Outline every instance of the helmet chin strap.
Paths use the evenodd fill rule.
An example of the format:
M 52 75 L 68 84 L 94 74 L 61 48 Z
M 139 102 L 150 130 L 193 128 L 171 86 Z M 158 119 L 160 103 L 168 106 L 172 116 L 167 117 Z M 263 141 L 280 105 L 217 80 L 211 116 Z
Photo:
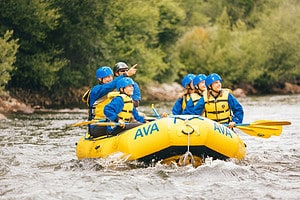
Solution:
M 216 91 L 212 89 L 210 90 L 216 93 L 220 93 L 220 91 Z
M 210 85 L 208 88 L 210 90 L 210 94 L 215 97 L 215 98 L 219 96 L 221 91 L 216 91 L 213 89 L 212 88 Z M 216 96 L 211 93 L 214 92 L 217 94 Z
M 202 90 L 197 86 L 195 86 L 196 91 L 200 91 L 201 93 L 205 90 Z
M 103 82 L 103 78 L 100 78 L 99 81 L 100 84 L 105 84 Z

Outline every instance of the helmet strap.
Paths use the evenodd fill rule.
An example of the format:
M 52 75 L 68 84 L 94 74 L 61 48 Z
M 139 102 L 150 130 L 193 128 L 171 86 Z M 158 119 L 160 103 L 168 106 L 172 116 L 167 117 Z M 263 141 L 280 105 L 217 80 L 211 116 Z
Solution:
M 212 89 L 211 84 L 209 87 L 208 85 L 209 93 L 216 98 L 220 95 L 221 91 L 219 91 L 219 92 Z M 212 94 L 214 93 L 217 95 Z

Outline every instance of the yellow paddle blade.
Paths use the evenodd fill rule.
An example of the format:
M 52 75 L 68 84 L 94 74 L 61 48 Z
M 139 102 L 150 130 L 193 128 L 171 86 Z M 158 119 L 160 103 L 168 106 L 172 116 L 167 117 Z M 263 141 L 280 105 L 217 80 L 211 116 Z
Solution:
M 251 128 L 257 132 L 258 133 L 269 134 L 267 135 L 277 136 L 281 135 L 282 131 L 282 126 L 267 126 L 257 125 L 251 124 L 250 127 Z
M 271 136 L 271 134 L 259 132 L 256 132 L 258 131 L 250 127 L 246 126 L 237 126 L 234 128 L 237 128 L 244 132 L 245 133 L 251 136 L 266 138 L 270 138 Z
M 283 121 L 267 120 L 257 120 L 252 123 L 250 124 L 252 125 L 256 124 L 255 125 L 272 126 L 280 126 L 287 125 L 291 125 L 291 122 L 287 121 Z

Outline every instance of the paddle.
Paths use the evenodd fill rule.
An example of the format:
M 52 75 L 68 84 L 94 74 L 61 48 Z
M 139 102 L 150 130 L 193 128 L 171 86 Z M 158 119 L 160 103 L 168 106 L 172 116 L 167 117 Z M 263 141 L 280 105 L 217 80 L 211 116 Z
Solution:
M 285 125 L 289 125 L 292 123 L 288 121 L 284 121 L 264 120 L 257 120 L 253 122 L 245 124 L 235 124 L 235 127 L 238 128 L 249 135 L 254 136 L 265 138 L 268 138 L 272 136 L 277 136 L 281 135 L 282 131 L 282 126 Z
M 249 124 L 238 124 L 238 126 L 248 126 L 255 125 L 270 126 L 278 126 L 287 125 L 291 125 L 291 122 L 287 121 L 282 121 L 266 120 L 257 120 Z
M 93 120 L 89 121 L 80 122 L 70 125 L 73 126 L 78 126 L 87 125 L 92 124 L 90 125 L 105 126 L 111 126 L 120 125 L 120 123 L 116 122 L 104 122 L 100 120 Z M 128 124 L 130 123 L 126 123 L 124 124 Z
M 152 104 L 151 107 L 155 115 L 159 120 L 161 117 L 157 111 L 154 106 L 154 104 Z
M 71 125 L 72 126 L 74 127 L 77 126 L 90 125 L 105 126 L 119 125 L 118 123 L 114 122 L 104 122 L 103 119 L 101 120 L 97 120 L 85 121 L 76 123 Z M 145 120 L 148 121 L 153 121 L 157 119 L 158 118 L 149 117 L 145 117 Z M 127 124 L 126 122 L 125 124 Z
M 99 123 L 95 123 L 92 125 L 103 126 L 116 126 L 121 124 L 117 122 L 97 122 Z M 129 123 L 124 123 L 125 125 Z
M 85 121 L 76 123 L 71 125 L 72 126 L 79 126 L 93 124 L 99 122 L 103 122 L 103 118 L 102 120 L 97 120 Z
M 268 138 L 272 136 L 279 136 L 282 132 L 282 126 L 262 126 L 258 125 L 244 126 L 235 125 L 235 128 L 237 128 L 241 130 L 245 133 L 251 136 L 261 137 L 264 138 Z

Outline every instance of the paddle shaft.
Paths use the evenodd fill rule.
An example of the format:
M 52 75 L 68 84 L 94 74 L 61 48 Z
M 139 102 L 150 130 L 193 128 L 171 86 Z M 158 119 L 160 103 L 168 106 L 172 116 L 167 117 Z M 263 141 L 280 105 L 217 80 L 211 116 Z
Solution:
M 115 122 L 103 122 L 103 120 L 92 120 L 90 121 L 86 121 L 73 124 L 71 125 L 73 126 L 77 126 L 88 125 L 92 125 L 105 126 L 109 126 L 120 125 L 119 123 Z
M 159 114 L 155 108 L 153 103 L 151 107 L 154 113 L 159 120 L 161 118 Z

